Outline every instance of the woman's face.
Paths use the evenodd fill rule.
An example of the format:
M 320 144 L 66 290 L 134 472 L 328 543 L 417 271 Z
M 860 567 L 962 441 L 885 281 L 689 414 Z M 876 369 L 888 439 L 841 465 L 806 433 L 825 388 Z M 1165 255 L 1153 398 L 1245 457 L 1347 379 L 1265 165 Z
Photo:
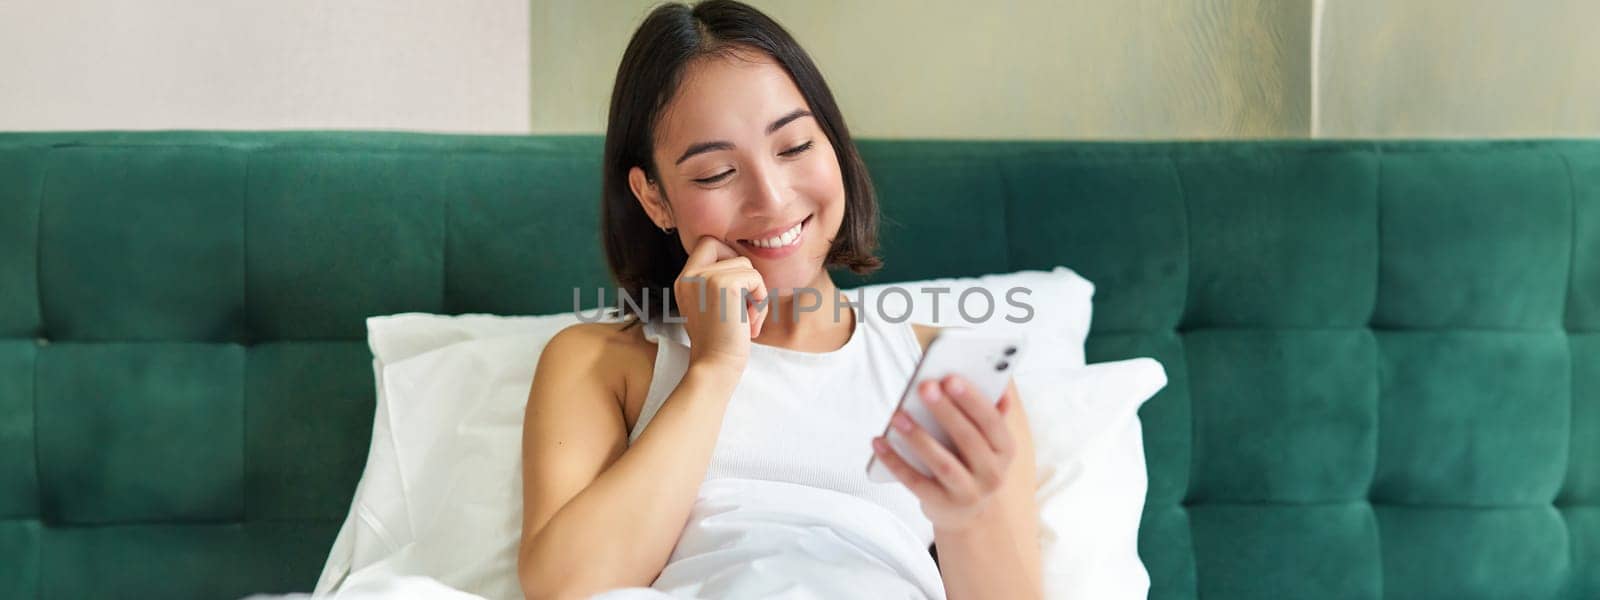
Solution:
M 833 239 L 838 233 L 845 209 L 845 192 L 836 153 L 787 71 L 763 53 L 741 52 L 732 56 L 707 57 L 689 64 L 675 97 L 668 102 L 656 128 L 653 155 L 660 179 L 653 183 L 646 181 L 642 169 L 634 168 L 629 181 L 636 196 L 658 226 L 675 227 L 687 253 L 703 235 L 714 236 L 750 260 L 773 295 L 791 295 L 796 287 L 816 286 Z

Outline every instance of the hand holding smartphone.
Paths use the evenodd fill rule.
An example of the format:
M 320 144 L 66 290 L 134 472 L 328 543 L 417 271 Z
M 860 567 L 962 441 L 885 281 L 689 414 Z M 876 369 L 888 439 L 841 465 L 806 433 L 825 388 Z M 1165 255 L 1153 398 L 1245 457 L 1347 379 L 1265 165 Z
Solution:
M 961 376 L 986 398 L 997 403 L 1008 383 L 1012 369 L 1024 352 L 1024 339 L 1021 335 L 952 328 L 940 331 L 924 353 L 900 398 L 898 409 L 907 413 L 917 425 L 926 431 L 944 447 L 958 454 L 948 434 L 923 403 L 917 387 L 924 381 L 941 379 L 952 374 Z M 931 477 L 930 471 L 898 431 L 885 423 L 885 435 L 892 449 L 918 472 Z M 898 481 L 892 472 L 873 456 L 866 467 L 869 480 L 881 483 Z

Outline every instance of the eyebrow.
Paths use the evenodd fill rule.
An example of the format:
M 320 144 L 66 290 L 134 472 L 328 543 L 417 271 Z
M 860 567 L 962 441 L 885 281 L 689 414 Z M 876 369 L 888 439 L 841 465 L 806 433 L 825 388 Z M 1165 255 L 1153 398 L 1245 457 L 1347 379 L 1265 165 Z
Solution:
M 673 164 L 680 164 L 689 158 L 695 155 L 708 152 L 733 149 L 733 144 L 726 141 L 708 141 L 694 144 L 688 147 L 682 155 Z M 802 108 L 794 110 L 770 123 L 766 128 L 765 133 L 770 135 L 790 123 L 800 118 L 813 115 L 807 110 Z

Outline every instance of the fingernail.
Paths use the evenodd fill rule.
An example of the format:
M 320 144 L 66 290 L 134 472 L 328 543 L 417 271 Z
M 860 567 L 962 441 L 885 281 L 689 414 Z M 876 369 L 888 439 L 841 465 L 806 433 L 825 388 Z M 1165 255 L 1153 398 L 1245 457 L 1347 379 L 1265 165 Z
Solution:
M 925 394 L 924 399 L 925 403 L 931 405 L 939 403 L 944 395 L 936 387 L 929 393 Z
M 872 439 L 872 445 L 875 451 L 881 453 L 885 451 L 885 445 L 882 439 L 876 437 Z
M 893 419 L 893 426 L 903 432 L 908 432 L 911 428 L 911 421 L 903 414 L 897 414 Z

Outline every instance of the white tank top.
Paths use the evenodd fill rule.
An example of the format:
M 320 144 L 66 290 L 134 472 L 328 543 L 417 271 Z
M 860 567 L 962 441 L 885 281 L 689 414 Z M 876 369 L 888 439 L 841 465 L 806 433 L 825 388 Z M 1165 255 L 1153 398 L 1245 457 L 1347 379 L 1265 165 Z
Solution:
M 945 598 L 942 581 L 928 550 L 934 533 L 915 496 L 899 482 L 874 483 L 864 470 L 872 454 L 871 439 L 883 431 L 923 351 L 910 322 L 889 323 L 858 310 L 862 316 L 844 347 L 816 354 L 754 343 L 747 365 L 729 401 L 709 466 L 687 524 L 665 567 L 652 587 L 682 598 Z M 690 340 L 680 323 L 645 323 L 645 337 L 657 343 L 654 373 L 643 408 L 628 437 L 631 446 L 678 384 L 688 365 Z

